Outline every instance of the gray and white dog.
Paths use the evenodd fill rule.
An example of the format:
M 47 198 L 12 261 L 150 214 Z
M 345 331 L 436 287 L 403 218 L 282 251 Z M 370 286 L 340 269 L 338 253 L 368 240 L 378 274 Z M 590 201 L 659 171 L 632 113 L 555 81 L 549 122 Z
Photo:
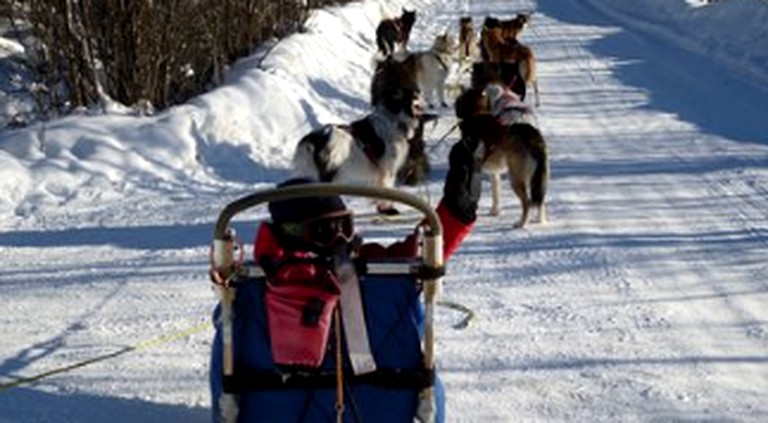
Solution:
M 438 100 L 441 107 L 448 107 L 445 97 L 446 87 L 446 80 L 449 74 L 457 48 L 454 38 L 447 32 L 436 37 L 431 48 L 427 50 L 412 53 L 417 62 L 416 69 L 418 84 L 424 95 L 425 100 L 429 107 L 435 107 Z

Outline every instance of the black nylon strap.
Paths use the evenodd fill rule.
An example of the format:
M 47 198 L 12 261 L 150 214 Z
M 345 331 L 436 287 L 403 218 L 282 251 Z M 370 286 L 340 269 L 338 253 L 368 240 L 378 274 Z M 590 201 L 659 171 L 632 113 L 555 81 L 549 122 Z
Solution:
M 234 376 L 223 376 L 223 388 L 226 393 L 241 393 L 259 391 L 299 389 L 334 389 L 336 385 L 336 375 L 334 370 L 312 370 L 302 371 L 298 370 L 290 371 L 246 369 L 236 369 Z M 345 372 L 345 382 L 352 386 L 359 385 L 372 385 L 388 389 L 409 389 L 420 390 L 434 385 L 435 375 L 434 369 L 378 369 L 374 372 L 356 376 L 352 374 L 351 369 Z

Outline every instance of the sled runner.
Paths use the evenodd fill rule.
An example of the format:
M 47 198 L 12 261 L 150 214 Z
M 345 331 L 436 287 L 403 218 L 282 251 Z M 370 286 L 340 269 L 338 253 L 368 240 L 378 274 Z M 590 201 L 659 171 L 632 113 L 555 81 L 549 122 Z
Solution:
M 214 313 L 215 330 L 210 367 L 213 423 L 294 422 L 377 422 L 381 423 L 444 422 L 444 399 L 442 386 L 435 370 L 434 341 L 434 311 L 437 290 L 443 276 L 442 230 L 438 216 L 428 204 L 416 196 L 389 189 L 331 184 L 309 184 L 264 190 L 228 204 L 219 215 L 214 234 L 211 275 L 219 294 L 220 302 Z M 342 280 L 337 303 L 333 292 L 313 293 L 299 287 L 286 291 L 277 290 L 263 269 L 254 263 L 237 258 L 239 248 L 230 228 L 230 221 L 239 212 L 274 201 L 332 195 L 358 196 L 398 202 L 411 206 L 424 215 L 419 256 L 399 259 L 352 259 L 339 269 L 354 270 L 356 277 Z M 295 330 L 301 331 L 301 341 L 297 342 Z M 357 318 L 351 311 L 357 307 L 360 312 Z M 279 363 L 302 363 L 293 366 Z

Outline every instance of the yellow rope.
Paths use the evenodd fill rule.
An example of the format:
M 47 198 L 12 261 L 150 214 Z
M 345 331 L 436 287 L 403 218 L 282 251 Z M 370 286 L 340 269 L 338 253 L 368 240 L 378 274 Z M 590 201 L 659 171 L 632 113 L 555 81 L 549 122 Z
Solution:
M 152 348 L 180 339 L 190 336 L 209 327 L 211 323 L 207 321 L 195 326 L 155 338 L 143 341 L 133 346 L 128 346 L 114 352 L 98 356 L 62 367 L 57 368 L 28 377 L 22 377 L 12 381 L 0 384 L 0 393 L 16 387 L 32 383 L 54 375 L 64 373 L 92 364 L 114 358 L 133 351 L 139 351 Z
M 172 342 L 177 340 L 182 339 L 204 330 L 211 326 L 211 322 L 207 320 L 192 327 L 155 338 L 138 343 L 134 348 L 134 350 L 142 350 L 156 347 L 160 345 Z

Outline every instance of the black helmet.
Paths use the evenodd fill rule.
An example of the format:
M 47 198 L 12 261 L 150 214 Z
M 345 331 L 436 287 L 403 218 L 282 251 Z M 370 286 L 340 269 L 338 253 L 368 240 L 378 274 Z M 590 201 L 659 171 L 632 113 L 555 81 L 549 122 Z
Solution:
M 322 254 L 330 253 L 340 245 L 349 244 L 355 237 L 352 215 L 341 198 L 335 194 L 331 196 L 321 196 L 303 197 L 272 202 L 268 206 L 271 218 L 284 240 L 292 243 L 298 247 Z M 294 178 L 279 184 L 278 188 L 317 182 L 306 178 Z

